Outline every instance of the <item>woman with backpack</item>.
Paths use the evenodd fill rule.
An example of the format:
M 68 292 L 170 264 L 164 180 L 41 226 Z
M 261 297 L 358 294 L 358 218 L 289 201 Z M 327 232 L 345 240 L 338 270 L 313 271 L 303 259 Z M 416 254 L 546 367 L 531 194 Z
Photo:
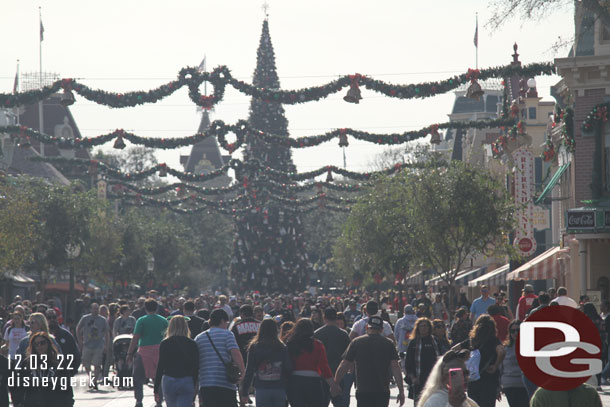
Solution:
M 274 320 L 267 319 L 262 321 L 258 332 L 248 346 L 248 351 L 246 372 L 240 390 L 240 396 L 243 404 L 251 403 L 248 396 L 248 392 L 253 379 L 255 391 L 256 406 L 265 407 L 285 407 L 287 398 L 286 384 L 292 368 L 286 345 L 278 338 L 278 327 Z
M 325 405 L 325 393 L 322 380 L 328 383 L 332 396 L 340 393 L 341 389 L 334 380 L 327 360 L 325 348 L 322 342 L 314 338 L 314 325 L 310 319 L 300 319 L 289 333 L 286 341 L 289 354 L 291 358 L 293 370 L 288 382 L 288 399 L 292 407 L 319 407 Z
M 474 400 L 481 407 L 494 407 L 496 399 L 499 395 L 500 377 L 499 367 L 505 356 L 505 352 L 504 348 L 496 336 L 496 324 L 492 317 L 484 313 L 477 319 L 473 328 L 470 333 L 469 338 L 455 346 L 453 350 L 465 349 L 470 350 L 471 354 L 467 364 L 470 373 L 470 377 L 468 385 L 468 396 Z

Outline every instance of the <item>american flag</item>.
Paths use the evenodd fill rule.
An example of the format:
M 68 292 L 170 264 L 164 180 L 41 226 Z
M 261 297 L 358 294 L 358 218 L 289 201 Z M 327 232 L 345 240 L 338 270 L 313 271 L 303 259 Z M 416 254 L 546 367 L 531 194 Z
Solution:
M 475 31 L 474 38 L 474 43 L 475 47 L 478 47 L 478 19 L 477 19 Z

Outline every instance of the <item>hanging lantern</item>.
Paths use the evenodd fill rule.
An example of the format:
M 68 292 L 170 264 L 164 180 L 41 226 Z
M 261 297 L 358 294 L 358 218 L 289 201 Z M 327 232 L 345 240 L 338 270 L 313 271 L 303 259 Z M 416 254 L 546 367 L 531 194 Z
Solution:
M 339 139 L 339 146 L 342 147 L 347 147 L 349 144 L 346 132 L 346 129 L 342 129 L 340 130 Z
M 163 164 L 160 164 L 159 173 L 159 177 L 167 177 L 167 167 L 165 163 L 161 163 Z
M 348 76 L 351 82 L 350 87 L 344 99 L 346 102 L 358 104 L 362 98 L 358 83 L 361 76 L 358 74 Z
M 72 80 L 70 79 L 64 79 L 62 81 L 63 93 L 60 100 L 60 104 L 65 107 L 67 107 L 73 104 L 74 104 L 75 100 L 74 94 L 72 92 L 71 88 L 71 84 Z
M 124 149 L 126 146 L 121 135 L 119 135 L 116 139 L 113 146 L 116 149 Z

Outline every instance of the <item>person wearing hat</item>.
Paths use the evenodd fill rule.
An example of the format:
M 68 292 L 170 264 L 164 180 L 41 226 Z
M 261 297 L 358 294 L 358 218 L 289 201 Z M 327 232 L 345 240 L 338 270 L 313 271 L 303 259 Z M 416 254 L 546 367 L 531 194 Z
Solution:
M 398 352 L 406 352 L 409 341 L 409 338 L 414 326 L 417 319 L 413 306 L 408 303 L 404 308 L 404 316 L 397 321 L 394 330 L 394 335 L 397 342 Z
M 404 405 L 405 399 L 404 389 L 398 354 L 393 342 L 382 335 L 384 328 L 384 321 L 378 316 L 374 315 L 367 318 L 367 329 L 366 334 L 358 337 L 352 341 L 344 354 L 343 359 L 335 374 L 335 382 L 340 383 L 346 373 L 356 366 L 356 377 L 358 385 L 356 395 L 358 406 L 388 406 L 390 398 L 390 372 L 391 372 L 399 391 L 397 399 L 399 406 Z
M 523 294 L 519 300 L 516 312 L 518 320 L 522 321 L 524 320 L 534 301 L 538 296 L 534 292 L 534 287 L 530 284 L 526 284 L 523 290 Z

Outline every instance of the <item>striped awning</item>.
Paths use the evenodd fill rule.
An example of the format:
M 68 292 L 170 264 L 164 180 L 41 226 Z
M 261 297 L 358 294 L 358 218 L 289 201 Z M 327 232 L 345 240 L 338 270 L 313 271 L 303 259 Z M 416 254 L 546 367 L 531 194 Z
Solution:
M 569 162 L 559 167 L 538 198 L 536 199 L 535 204 L 538 205 L 542 203 L 546 197 L 553 189 L 560 179 L 563 174 L 567 169 L 570 164 Z
M 467 285 L 472 280 L 477 278 L 487 271 L 485 266 L 480 268 L 470 268 L 459 272 L 454 282 L 455 285 Z M 433 286 L 446 285 L 446 282 L 439 276 L 438 276 L 425 282 L 427 286 Z
M 482 285 L 487 285 L 491 287 L 498 287 L 506 284 L 506 277 L 509 271 L 509 263 L 502 266 L 471 281 L 467 284 L 471 287 L 474 287 Z
M 507 280 L 516 280 L 520 279 L 525 280 L 536 280 L 559 279 L 561 269 L 559 260 L 564 254 L 569 252 L 568 248 L 562 249 L 558 246 L 550 249 L 524 264 L 520 267 L 507 275 Z
M 424 270 L 421 270 L 413 274 L 409 275 L 405 278 L 405 285 L 420 286 L 422 286 L 424 281 Z

